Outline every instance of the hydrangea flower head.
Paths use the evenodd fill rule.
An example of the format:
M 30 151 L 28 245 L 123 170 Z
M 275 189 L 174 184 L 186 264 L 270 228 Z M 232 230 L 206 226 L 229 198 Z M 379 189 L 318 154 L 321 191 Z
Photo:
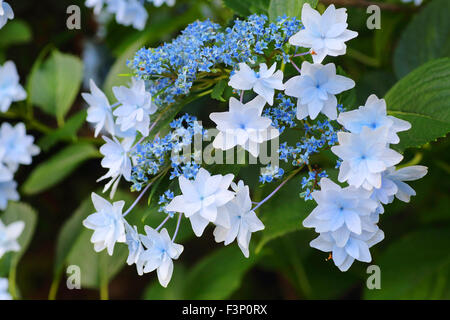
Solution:
M 218 225 L 214 230 L 214 234 L 216 242 L 224 242 L 225 245 L 228 245 L 236 239 L 237 239 L 238 244 L 245 257 L 249 258 L 249 243 L 253 232 L 259 231 L 264 229 L 264 225 L 252 210 L 252 204 L 249 193 L 249 187 L 244 185 L 242 179 L 237 185 L 233 183 L 232 187 L 236 194 L 234 199 L 223 206 L 219 208 L 220 214 L 227 215 L 229 216 L 230 224 L 229 228 Z
M 26 92 L 19 82 L 19 76 L 15 64 L 11 61 L 6 61 L 3 66 L 0 66 L 0 112 L 7 112 L 12 102 L 24 100 L 27 96 Z M 0 15 L 0 28 L 1 26 L 1 21 L 2 17 Z M 7 5 L 5 2 L 3 5 Z
M 0 3 L 0 29 L 7 23 L 8 19 L 10 20 L 14 19 L 14 13 L 11 7 L 7 2 L 3 2 L 3 0 L 1 0 Z
M 363 127 L 368 127 L 372 129 L 376 129 L 380 127 L 387 127 L 388 129 L 387 143 L 396 144 L 400 142 L 400 138 L 398 137 L 397 132 L 409 130 L 412 126 L 409 122 L 387 115 L 386 107 L 386 103 L 384 99 L 378 99 L 376 95 L 371 95 L 367 100 L 365 105 L 359 107 L 359 109 L 341 113 L 340 114 L 337 120 L 342 125 L 348 130 L 353 133 L 360 133 Z
M 95 136 L 97 137 L 99 133 L 104 127 L 111 135 L 115 135 L 115 125 L 110 104 L 105 94 L 96 86 L 95 82 L 91 78 L 90 83 L 90 87 L 91 93 L 82 93 L 82 96 L 89 105 L 87 112 L 87 121 L 96 124 L 95 131 Z
M 124 131 L 134 128 L 144 136 L 148 136 L 150 123 L 150 115 L 155 113 L 157 109 L 155 104 L 153 103 L 151 94 L 145 90 L 145 81 L 141 80 L 133 80 L 131 88 L 123 86 L 117 87 L 113 87 L 113 91 L 115 96 L 121 105 L 115 109 L 113 113 L 117 118 L 117 124 L 121 124 L 121 130 Z
M 0 258 L 7 252 L 12 251 L 16 252 L 20 250 L 20 246 L 17 240 L 24 230 L 25 224 L 23 221 L 17 221 L 5 226 L 4 224 L 0 219 Z
M 386 143 L 388 131 L 383 127 L 373 130 L 367 127 L 363 127 L 360 134 L 356 134 L 345 132 L 339 132 L 338 137 L 339 145 L 331 148 L 332 152 L 342 159 L 343 161 L 339 169 L 338 181 L 342 182 L 346 181 L 351 185 L 357 187 L 361 186 L 368 190 L 381 187 L 381 173 L 388 168 L 397 164 L 403 159 L 402 155 L 388 147 Z
M 129 255 L 126 261 L 128 265 L 137 264 L 139 260 L 140 256 L 144 249 L 140 240 L 140 238 L 136 226 L 132 227 L 127 223 L 125 223 L 126 238 L 126 242 L 128 246 L 129 251 Z M 138 271 L 140 270 L 138 266 Z
M 302 63 L 301 71 L 301 75 L 289 79 L 285 84 L 286 89 L 284 94 L 298 98 L 297 107 L 297 117 L 300 121 L 308 116 L 312 119 L 315 119 L 319 113 L 325 114 L 329 119 L 334 120 L 337 118 L 337 100 L 335 95 L 355 87 L 355 82 L 348 78 L 336 74 L 336 68 L 334 64 L 330 63 L 326 65 L 313 64 L 306 61 Z
M 235 89 L 240 90 L 249 90 L 253 89 L 255 93 L 264 98 L 269 105 L 273 105 L 275 90 L 284 90 L 283 79 L 283 72 L 280 70 L 276 71 L 276 62 L 269 69 L 265 63 L 260 64 L 260 69 L 258 73 L 254 71 L 245 63 L 240 63 L 239 66 L 240 69 L 230 77 L 229 85 Z
M 345 42 L 356 37 L 359 33 L 347 29 L 347 14 L 345 8 L 336 9 L 333 4 L 329 6 L 322 15 L 317 11 L 311 8 L 312 7 L 307 2 L 303 6 L 301 20 L 304 28 L 290 38 L 289 42 L 293 45 L 311 49 L 314 63 L 321 63 L 327 55 L 334 56 L 342 55 L 346 53 L 346 46 Z
M 175 244 L 170 238 L 166 229 L 164 228 L 159 232 L 147 226 L 145 226 L 146 235 L 141 235 L 140 238 L 146 249 L 140 256 L 138 264 L 142 266 L 141 273 L 139 274 L 151 272 L 157 269 L 158 280 L 163 287 L 167 287 L 167 286 L 171 279 L 173 271 L 173 259 L 178 259 L 184 248 L 181 244 Z
M 234 193 L 228 189 L 234 177 L 233 173 L 224 176 L 219 174 L 213 176 L 206 170 L 201 167 L 193 181 L 187 179 L 183 176 L 179 176 L 179 184 L 182 194 L 174 198 L 165 208 L 167 211 L 182 212 L 186 217 L 190 219 L 193 230 L 196 235 L 200 237 L 209 222 L 226 227 L 230 227 L 228 216 L 222 214 L 218 211 L 218 207 L 222 206 L 233 199 Z
M 263 108 L 266 102 L 264 98 L 258 96 L 251 101 L 245 104 L 232 97 L 229 102 L 229 112 L 211 113 L 210 116 L 211 120 L 215 122 L 219 131 L 213 142 L 213 146 L 218 149 L 227 150 L 239 145 L 256 157 L 259 155 L 260 148 L 260 144 L 270 140 L 279 136 L 279 131 L 273 127 L 271 119 L 262 116 Z
M 94 230 L 91 241 L 94 245 L 94 251 L 99 252 L 106 249 L 109 255 L 113 255 L 114 247 L 116 242 L 125 243 L 126 241 L 125 228 L 122 212 L 125 202 L 123 201 L 117 201 L 112 204 L 103 198 L 92 192 L 91 198 L 96 211 L 96 212 L 88 216 L 83 222 L 83 224 L 86 228 Z

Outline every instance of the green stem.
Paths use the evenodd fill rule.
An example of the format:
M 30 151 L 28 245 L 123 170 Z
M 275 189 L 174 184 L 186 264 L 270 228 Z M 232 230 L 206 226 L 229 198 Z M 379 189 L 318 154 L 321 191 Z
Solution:
M 51 284 L 50 290 L 49 291 L 48 300 L 55 300 L 57 295 L 57 294 L 61 279 L 61 275 L 59 272 L 54 278 Z

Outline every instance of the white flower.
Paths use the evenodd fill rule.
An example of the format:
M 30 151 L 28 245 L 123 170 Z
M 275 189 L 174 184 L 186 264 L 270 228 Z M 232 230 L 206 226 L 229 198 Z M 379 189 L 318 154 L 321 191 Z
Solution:
M 0 278 L 0 300 L 12 300 L 12 296 L 10 295 L 8 291 L 9 283 L 7 278 Z
M 269 105 L 273 105 L 275 89 L 280 90 L 284 90 L 283 79 L 283 72 L 279 70 L 275 72 L 276 68 L 276 63 L 273 64 L 269 70 L 265 63 L 260 64 L 260 69 L 259 73 L 254 72 L 246 63 L 240 63 L 239 66 L 240 70 L 230 77 L 229 85 L 235 89 L 240 90 L 249 90 L 253 89 L 255 93 L 256 93 L 265 99 Z
M 326 115 L 329 119 L 334 120 L 337 118 L 337 100 L 335 95 L 355 87 L 355 82 L 348 78 L 336 74 L 336 68 L 334 64 L 330 63 L 326 65 L 312 64 L 306 61 L 302 64 L 300 76 L 296 76 L 288 80 L 285 84 L 286 89 L 285 94 L 291 96 L 298 98 L 297 107 L 297 117 L 300 121 L 309 115 L 311 119 L 315 119 L 320 112 Z
M 353 263 L 355 259 L 364 262 L 370 262 L 372 259 L 369 248 L 378 243 L 384 239 L 384 233 L 379 229 L 374 232 L 363 231 L 360 236 L 352 233 L 344 246 L 338 246 L 334 240 L 330 233 L 322 233 L 315 239 L 311 241 L 310 246 L 324 252 L 331 252 L 334 263 L 341 271 L 347 271 Z
M 14 19 L 14 13 L 10 5 L 2 0 L 0 0 L 0 30 L 7 22 L 9 18 L 11 20 Z
M 132 148 L 135 138 L 133 137 L 124 139 L 120 143 L 114 136 L 112 140 L 107 137 L 103 136 L 103 139 L 107 142 L 100 149 L 100 153 L 104 155 L 104 157 L 101 162 L 102 167 L 109 169 L 106 174 L 97 180 L 97 182 L 110 178 L 112 179 L 106 184 L 103 192 L 107 191 L 113 184 L 111 195 L 111 198 L 115 192 L 115 191 L 122 175 L 126 181 L 131 181 L 131 172 L 132 166 L 129 152 Z
M 90 87 L 91 93 L 82 93 L 82 96 L 86 102 L 90 105 L 87 111 L 87 121 L 96 124 L 95 131 L 95 136 L 97 136 L 104 126 L 111 135 L 115 135 L 115 125 L 112 113 L 112 110 L 108 100 L 104 93 L 96 86 L 95 82 L 91 78 L 90 83 Z
M 367 231 L 374 230 L 375 226 L 369 222 L 369 215 L 374 212 L 378 205 L 376 201 L 370 199 L 371 193 L 363 189 L 357 189 L 353 187 L 342 188 L 327 178 L 322 178 L 320 181 L 321 190 L 312 192 L 312 196 L 318 205 L 303 222 L 303 225 L 308 228 L 315 228 L 315 231 L 319 233 L 328 232 L 339 246 L 344 246 L 348 241 L 351 232 L 359 235 L 365 230 Z
M 171 6 L 175 5 L 176 0 L 152 0 L 154 5 L 157 7 L 158 7 L 165 3 L 169 6 Z
M 3 146 L 0 145 L 0 182 L 7 182 L 12 180 L 13 178 L 13 173 L 8 167 L 3 164 L 3 160 L 5 156 L 6 150 Z
M 128 246 L 129 251 L 129 255 L 127 259 L 127 264 L 130 265 L 137 263 L 139 260 L 139 258 L 144 249 L 140 240 L 139 234 L 138 234 L 136 226 L 132 227 L 125 221 L 126 238 L 126 242 Z
M 179 184 L 182 194 L 174 198 L 165 208 L 167 211 L 184 213 L 186 217 L 190 219 L 193 230 L 196 235 L 200 238 L 209 221 L 227 228 L 230 227 L 229 217 L 220 213 L 217 208 L 224 205 L 233 199 L 234 193 L 228 190 L 228 189 L 235 175 L 229 174 L 224 176 L 220 175 L 212 175 L 206 170 L 201 167 L 196 176 L 194 181 L 190 181 L 183 176 L 179 176 Z
M 356 37 L 358 33 L 347 29 L 347 14 L 345 8 L 336 9 L 334 5 L 330 5 L 323 14 L 322 16 L 307 3 L 303 5 L 301 21 L 305 29 L 303 29 L 289 39 L 290 44 L 306 48 L 311 48 L 314 63 L 321 63 L 327 55 L 334 56 L 342 55 L 346 53 L 346 46 L 345 42 Z
M 30 135 L 26 135 L 26 129 L 24 123 L 19 123 L 14 127 L 9 124 L 10 123 L 4 122 L 0 128 L 0 145 L 6 150 L 1 160 L 9 167 L 12 172 L 15 172 L 20 164 L 28 165 L 32 163 L 32 157 L 40 153 L 40 148 L 33 144 L 34 140 L 34 137 Z
M 122 212 L 125 202 L 123 201 L 117 201 L 112 204 L 103 198 L 92 192 L 91 196 L 96 212 L 88 216 L 83 222 L 83 224 L 86 228 L 94 230 L 91 241 L 94 245 L 94 250 L 97 252 L 107 249 L 108 254 L 112 256 L 114 248 L 116 242 L 125 243 L 126 239 L 124 221 L 122 214 Z
M 115 14 L 117 23 L 127 26 L 132 25 L 135 29 L 142 30 L 145 28 L 146 22 L 148 18 L 148 14 L 145 8 L 141 2 L 137 0 L 108 0 L 108 11 Z
M 387 135 L 387 128 L 382 127 L 374 130 L 367 127 L 363 127 L 361 133 L 357 134 L 344 132 L 337 132 L 339 145 L 331 148 L 332 152 L 341 158 L 343 161 L 340 167 L 338 179 L 341 182 L 347 181 L 351 185 L 357 188 L 361 186 L 367 190 L 381 187 L 381 173 L 388 168 L 397 164 L 403 159 L 402 155 L 388 147 L 386 143 Z
M 11 180 L 9 181 L 0 182 L 0 210 L 4 210 L 8 207 L 7 206 L 9 200 L 18 201 L 20 197 L 16 189 L 17 187 L 17 183 L 13 180 Z
M 337 121 L 341 124 L 348 130 L 353 133 L 360 133 L 363 127 L 368 127 L 372 129 L 376 129 L 380 127 L 387 127 L 388 129 L 387 143 L 395 144 L 400 142 L 397 132 L 409 130 L 412 126 L 409 122 L 387 115 L 386 108 L 386 103 L 384 99 L 378 99 L 376 95 L 372 94 L 367 100 L 365 105 L 359 107 L 359 109 L 341 113 L 338 118 Z
M 414 2 L 415 5 L 418 6 L 423 3 L 421 2 L 424 0 L 400 0 L 404 3 L 409 3 Z
M 0 112 L 7 112 L 12 102 L 24 100 L 27 96 L 26 92 L 19 82 L 19 76 L 15 65 L 13 61 L 8 61 L 2 66 L 0 66 Z M 0 17 L 0 28 L 1 26 L 1 15 Z
M 232 97 L 229 102 L 229 112 L 211 113 L 210 117 L 217 125 L 217 129 L 220 131 L 213 142 L 213 146 L 218 149 L 227 150 L 239 145 L 251 153 L 254 157 L 258 157 L 260 149 L 260 144 L 266 141 L 270 140 L 279 136 L 279 131 L 271 125 L 273 121 L 266 117 L 261 116 L 265 102 L 264 98 L 259 96 L 244 105 L 236 99 Z
M 167 231 L 164 227 L 159 234 L 155 229 L 145 226 L 146 235 L 141 235 L 141 241 L 147 249 L 140 256 L 140 263 L 143 267 L 143 272 L 146 273 L 151 272 L 157 269 L 158 280 L 163 287 L 167 287 L 167 286 L 171 279 L 173 271 L 173 259 L 177 259 L 183 251 L 183 246 L 179 244 L 175 244 L 170 238 Z
M 236 195 L 234 199 L 218 209 L 220 213 L 218 214 L 228 215 L 230 220 L 230 227 L 226 228 L 222 226 L 217 226 L 214 231 L 215 241 L 218 242 L 224 242 L 225 246 L 237 239 L 238 244 L 245 257 L 249 258 L 249 244 L 251 237 L 251 233 L 265 229 L 263 223 L 259 220 L 254 211 L 252 211 L 252 204 L 249 193 L 249 187 L 244 185 L 243 181 L 239 181 L 238 185 L 233 183 L 232 187 L 236 193 Z
M 117 124 L 121 124 L 121 130 L 124 131 L 134 128 L 144 136 L 148 136 L 149 132 L 150 119 L 150 115 L 156 112 L 156 107 L 153 103 L 151 94 L 145 91 L 145 82 L 142 80 L 134 80 L 130 89 L 124 86 L 117 87 L 113 87 L 113 91 L 115 96 L 121 104 L 113 113 L 117 118 Z
M 105 0 L 86 0 L 85 2 L 85 6 L 89 8 L 94 8 L 94 12 L 96 15 L 100 14 L 101 10 L 103 7 Z
M 393 196 L 404 202 L 409 202 L 411 196 L 415 196 L 416 192 L 407 184 L 403 181 L 412 181 L 417 180 L 423 177 L 427 174 L 428 168 L 424 166 L 415 165 L 402 168 L 397 170 L 393 167 L 388 169 L 385 175 L 385 179 L 389 179 L 396 186 L 397 190 L 394 194 L 390 196 L 388 203 L 393 201 Z
M 11 251 L 16 252 L 20 251 L 20 246 L 17 240 L 22 233 L 25 226 L 25 223 L 22 221 L 17 221 L 12 223 L 7 226 L 6 227 L 0 219 L 0 258 L 7 252 Z

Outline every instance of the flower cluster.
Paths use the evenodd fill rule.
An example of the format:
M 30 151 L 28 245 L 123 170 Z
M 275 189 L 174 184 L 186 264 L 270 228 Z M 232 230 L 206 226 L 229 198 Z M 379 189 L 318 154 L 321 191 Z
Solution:
M 6 2 L 3 1 L 5 0 L 0 0 L 0 30 L 6 24 L 8 20 L 10 20 L 14 19 L 14 13 L 10 5 Z
M 170 123 L 172 131 L 162 138 L 156 137 L 151 141 L 140 143 L 131 154 L 134 163 L 131 180 L 133 184 L 132 190 L 140 191 L 144 185 L 148 183 L 149 177 L 154 176 L 160 172 L 165 166 L 169 165 L 172 169 L 170 179 L 173 179 L 182 175 L 187 178 L 191 178 L 195 177 L 200 166 L 197 162 L 199 161 L 197 155 L 191 151 L 191 146 L 194 138 L 197 134 L 200 140 L 207 135 L 206 130 L 201 126 L 195 117 L 186 114 Z M 179 154 L 183 151 L 182 155 Z
M 165 3 L 170 6 L 175 5 L 175 0 L 86 0 L 85 5 L 88 7 L 93 8 L 96 15 L 100 14 L 106 5 L 106 12 L 115 15 L 116 23 L 126 26 L 131 26 L 136 29 L 140 30 L 144 29 L 148 18 L 148 14 L 144 6 L 145 1 L 151 3 L 155 6 L 158 7 Z
M 422 178 L 427 172 L 427 168 L 422 166 L 412 166 L 396 170 L 394 166 L 398 164 L 403 158 L 400 154 L 389 148 L 389 144 L 400 142 L 397 132 L 407 130 L 411 127 L 408 122 L 387 115 L 385 101 L 373 95 L 368 98 L 365 105 L 356 110 L 341 113 L 337 120 L 349 132 L 338 132 L 339 145 L 330 148 L 342 161 L 339 170 L 338 181 L 343 182 L 348 182 L 348 187 L 342 188 L 327 178 L 321 178 L 320 183 L 321 190 L 312 192 L 312 196 L 318 205 L 308 217 L 303 221 L 303 226 L 313 228 L 321 235 L 311 242 L 311 246 L 326 252 L 331 252 L 334 263 L 342 271 L 347 271 L 355 260 L 370 262 L 371 258 L 369 248 L 383 239 L 384 235 L 377 225 L 380 214 L 384 212 L 383 205 L 392 202 L 395 196 L 402 201 L 409 202 L 410 196 L 415 195 L 415 191 L 404 182 Z
M 233 26 L 222 31 L 220 26 L 210 21 L 194 22 L 185 29 L 182 34 L 170 43 L 166 43 L 157 48 L 144 48 L 138 51 L 133 60 L 128 63 L 135 71 L 137 76 L 142 79 L 148 80 L 152 83 L 151 92 L 159 95 L 154 101 L 159 105 L 172 104 L 177 96 L 188 94 L 191 90 L 195 80 L 210 78 L 221 71 L 226 71 L 226 67 L 236 68 L 239 63 L 248 63 L 258 60 L 258 55 L 262 55 L 266 52 L 276 52 L 274 59 L 280 58 L 286 55 L 285 46 L 290 36 L 302 28 L 299 21 L 294 18 L 279 18 L 276 23 L 268 23 L 268 18 L 263 15 L 252 15 L 246 21 L 236 20 Z
M 91 82 L 91 94 L 82 95 L 89 104 L 88 121 L 95 124 L 96 136 L 104 128 L 111 136 L 99 150 L 104 156 L 101 165 L 109 170 L 101 179 L 111 178 L 105 188 L 115 190 L 121 177 L 130 182 L 133 190 L 141 193 L 123 214 L 124 201 L 111 203 L 93 193 L 92 198 L 96 211 L 84 221 L 84 225 L 94 231 L 91 241 L 96 251 L 106 250 L 112 254 L 116 242 L 127 243 L 129 251 L 128 264 L 135 264 L 139 275 L 156 270 L 160 284 L 166 287 L 172 276 L 174 260 L 182 254 L 183 246 L 175 243 L 182 218 L 187 217 L 195 235 L 201 237 L 209 224 L 214 225 L 214 239 L 227 245 L 236 240 L 245 257 L 249 257 L 251 233 L 265 229 L 255 211 L 306 166 L 310 171 L 302 178 L 300 198 L 313 199 L 319 204 L 304 222 L 304 226 L 315 228 L 320 236 L 311 242 L 311 246 L 332 253 L 333 262 L 343 271 L 347 270 L 355 259 L 367 262 L 371 260 L 369 248 L 383 239 L 383 233 L 377 226 L 379 216 L 384 210 L 382 205 L 393 201 L 394 196 L 406 202 L 414 192 L 404 181 L 419 179 L 427 172 L 421 165 L 395 170 L 402 157 L 388 146 L 399 142 L 398 132 L 409 129 L 409 123 L 387 115 L 384 100 L 371 96 L 364 107 L 348 112 L 338 102 L 337 95 L 356 86 L 354 81 L 337 73 L 334 63 L 320 64 L 325 57 L 346 54 L 346 41 L 356 37 L 356 33 L 347 29 L 346 10 L 329 6 L 322 16 L 305 3 L 302 13 L 303 26 L 298 20 L 282 17 L 270 24 L 266 16 L 252 15 L 246 21 L 236 20 L 232 26 L 224 30 L 210 21 L 196 22 L 188 26 L 178 38 L 157 48 L 141 49 L 129 64 L 134 70 L 136 78 L 130 87 L 112 88 L 118 103 L 110 105 L 107 97 Z M 201 150 L 191 150 L 196 136 L 202 138 L 208 133 L 192 116 L 184 115 L 171 122 L 168 132 L 161 129 L 150 139 L 150 133 L 165 112 L 174 106 L 177 97 L 194 92 L 207 93 L 215 84 L 226 79 L 240 98 L 230 97 L 228 111 L 209 113 L 218 133 L 211 144 L 217 150 L 229 150 L 239 146 L 255 158 L 262 157 L 262 144 L 277 138 L 288 128 L 296 127 L 302 135 L 294 147 L 282 142 L 278 151 L 279 158 L 297 167 L 274 191 L 254 206 L 251 200 L 249 187 L 242 181 L 233 184 L 234 174 L 212 174 L 201 166 Z M 153 193 L 170 170 L 168 180 L 177 178 L 181 195 L 168 190 L 159 195 L 159 211 L 168 214 L 157 228 L 145 226 L 145 234 L 140 234 L 137 227 L 129 225 L 125 218 L 154 183 Z M 343 188 L 330 180 L 326 171 L 311 163 L 311 156 L 329 148 L 338 158 L 339 182 L 348 182 L 349 186 Z M 262 169 L 260 179 L 261 184 L 284 178 L 284 169 L 271 164 Z M 163 225 L 178 213 L 177 226 L 171 238 Z M 289 62 L 300 74 L 284 81 L 284 65 Z M 299 69 L 293 60 L 300 55 L 304 61 Z M 292 46 L 308 48 L 309 52 L 297 53 Z M 314 64 L 304 60 L 310 54 Z
M 19 165 L 30 165 L 32 162 L 32 157 L 39 154 L 40 150 L 37 146 L 33 144 L 35 138 L 26 134 L 26 129 L 24 123 L 18 123 L 14 126 L 4 121 L 0 127 L 0 210 L 5 210 L 9 200 L 15 201 L 19 200 L 19 195 L 17 191 L 17 184 L 13 178 L 15 173 L 18 169 Z M 7 112 L 13 102 L 24 100 L 27 96 L 25 91 L 19 82 L 19 77 L 15 65 L 12 61 L 7 61 L 4 65 L 0 67 L 0 112 Z

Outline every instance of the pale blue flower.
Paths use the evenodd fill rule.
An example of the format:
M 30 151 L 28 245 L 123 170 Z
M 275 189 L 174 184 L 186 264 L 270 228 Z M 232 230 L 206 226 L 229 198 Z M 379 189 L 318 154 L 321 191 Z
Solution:
M 414 165 L 395 170 L 395 168 L 389 168 L 386 174 L 386 178 L 393 182 L 397 188 L 397 192 L 393 195 L 400 200 L 405 202 L 409 202 L 411 196 L 415 196 L 416 194 L 415 190 L 413 189 L 407 184 L 403 181 L 412 181 L 417 180 L 425 176 L 428 171 L 428 167 L 418 165 Z M 393 201 L 393 196 L 391 196 L 389 203 Z
M 17 201 L 20 199 L 19 194 L 17 191 L 17 183 L 13 180 L 8 181 L 0 182 L 0 210 L 4 210 L 7 208 L 8 200 Z
M 144 29 L 148 18 L 148 14 L 146 10 L 141 1 L 137 0 L 108 0 L 108 11 L 115 14 L 117 23 L 126 26 L 132 25 L 135 29 L 140 30 Z
M 96 124 L 95 129 L 95 135 L 96 137 L 104 127 L 111 135 L 115 135 L 115 125 L 110 104 L 105 94 L 96 86 L 95 82 L 91 78 L 90 83 L 90 87 L 91 93 L 82 93 L 82 96 L 89 105 L 87 112 L 87 121 Z
M 370 232 L 364 231 L 359 235 L 352 233 L 344 246 L 338 246 L 334 240 L 330 233 L 322 233 L 315 239 L 311 241 L 310 246 L 324 252 L 332 252 L 332 259 L 334 263 L 340 270 L 344 272 L 348 270 L 355 260 L 358 260 L 366 263 L 371 262 L 372 258 L 370 253 L 369 248 L 378 243 L 384 239 L 384 232 L 377 228 L 376 232 Z
M 13 173 L 3 162 L 3 158 L 4 158 L 6 153 L 6 149 L 2 146 L 0 144 L 0 182 L 7 182 L 12 180 L 13 178 Z
M 263 97 L 258 96 L 251 101 L 245 104 L 232 97 L 229 102 L 229 112 L 211 113 L 209 118 L 215 122 L 219 131 L 213 142 L 214 148 L 225 150 L 231 149 L 238 145 L 242 146 L 246 150 L 250 152 L 254 157 L 258 157 L 261 143 L 271 140 L 279 136 L 279 131 L 271 125 L 272 123 L 271 119 L 261 115 L 266 101 Z
M 355 82 L 348 78 L 336 74 L 336 68 L 334 64 L 330 63 L 326 65 L 314 64 L 304 61 L 301 68 L 301 75 L 289 79 L 285 84 L 286 89 L 284 94 L 298 98 L 297 107 L 297 117 L 300 121 L 308 116 L 312 119 L 315 119 L 319 113 L 325 114 L 329 119 L 334 120 L 337 118 L 337 100 L 335 95 L 355 87 Z
M 345 8 L 336 9 L 334 5 L 329 6 L 322 15 L 317 11 L 311 8 L 312 7 L 307 2 L 303 6 L 301 20 L 304 28 L 290 38 L 289 42 L 293 45 L 306 48 L 311 48 L 312 58 L 315 63 L 321 63 L 326 56 L 338 56 L 346 53 L 346 46 L 345 42 L 356 37 L 359 33 L 347 29 L 347 14 Z
M 170 238 L 166 229 L 164 228 L 159 232 L 147 226 L 145 226 L 146 235 L 140 235 L 141 240 L 146 249 L 140 256 L 138 264 L 142 266 L 142 270 L 138 270 L 139 274 L 151 272 L 157 269 L 158 280 L 163 287 L 167 287 L 167 286 L 171 279 L 173 271 L 173 260 L 178 258 L 184 250 L 183 246 L 179 244 L 175 244 Z
M 22 221 L 16 221 L 6 226 L 0 219 L 0 259 L 7 252 L 11 251 L 18 252 L 21 248 L 17 240 L 22 233 L 25 227 L 25 223 Z
M 8 19 L 10 20 L 14 19 L 14 13 L 10 5 L 2 0 L 0 0 L 0 29 L 7 23 Z
M 131 265 L 139 262 L 139 258 L 144 249 L 140 240 L 140 238 L 136 226 L 131 226 L 126 222 L 125 221 L 126 240 L 127 246 L 128 244 L 129 254 L 126 263 L 129 265 Z M 137 267 L 138 269 L 139 271 L 139 267 Z
M 174 198 L 165 208 L 167 211 L 180 212 L 184 213 L 186 217 L 190 219 L 194 233 L 199 237 L 202 235 L 205 228 L 211 222 L 224 227 L 229 228 L 230 222 L 227 215 L 222 215 L 217 208 L 223 206 L 234 198 L 234 193 L 228 190 L 228 189 L 235 175 L 229 174 L 224 176 L 219 174 L 213 176 L 206 170 L 201 167 L 193 181 L 187 179 L 183 176 L 179 176 L 179 184 L 182 194 Z
M 313 199 L 317 202 L 317 206 L 303 222 L 303 225 L 308 228 L 314 228 L 317 233 L 330 232 L 330 234 L 338 245 L 343 246 L 348 240 L 352 232 L 359 235 L 365 230 L 369 231 L 374 229 L 374 226 L 369 223 L 368 216 L 377 209 L 378 203 L 370 198 L 371 193 L 363 189 L 357 189 L 353 187 L 342 188 L 327 178 L 322 178 L 320 181 L 321 190 L 312 192 Z
M 153 2 L 153 4 L 157 7 L 159 7 L 165 3 L 169 6 L 174 6 L 176 1 L 177 0 L 150 0 L 148 1 Z
M 251 234 L 264 229 L 264 225 L 252 209 L 252 204 L 249 193 L 249 187 L 244 185 L 243 181 L 239 181 L 238 185 L 233 183 L 232 187 L 236 194 L 234 199 L 218 209 L 220 215 L 228 215 L 230 223 L 228 228 L 219 225 L 214 229 L 215 242 L 224 242 L 225 245 L 228 245 L 236 239 L 237 239 L 238 244 L 245 257 L 249 258 L 249 243 L 251 239 Z
M 0 146 L 6 151 L 1 158 L 1 161 L 6 164 L 11 171 L 15 172 L 20 164 L 27 165 L 32 164 L 32 157 L 40 153 L 40 149 L 34 144 L 34 137 L 30 135 L 26 135 L 26 129 L 24 123 L 17 123 L 14 127 L 5 121 L 0 128 Z
M 114 136 L 112 140 L 107 137 L 103 136 L 103 139 L 107 142 L 100 149 L 100 153 L 104 155 L 104 157 L 101 162 L 102 167 L 109 169 L 106 174 L 97 180 L 97 182 L 110 178 L 112 179 L 106 185 L 103 192 L 107 191 L 112 186 L 111 198 L 114 194 L 120 179 L 123 176 L 127 182 L 131 180 L 131 172 L 132 168 L 131 159 L 129 154 L 134 142 L 135 138 L 124 138 L 121 143 Z
M 15 64 L 11 61 L 6 61 L 2 67 L 0 64 L 0 112 L 7 112 L 12 102 L 20 101 L 24 100 L 28 96 L 26 92 L 19 82 L 19 76 Z M 0 15 L 0 28 L 1 26 L 1 21 L 2 17 Z
M 372 129 L 376 129 L 382 127 L 388 128 L 387 143 L 396 144 L 400 142 L 400 138 L 398 137 L 397 132 L 405 131 L 411 129 L 411 124 L 404 120 L 399 119 L 395 117 L 387 115 L 386 107 L 386 103 L 384 99 L 378 99 L 376 95 L 372 94 L 367 100 L 364 106 L 360 106 L 359 109 L 346 112 L 340 113 L 337 121 L 341 124 L 348 130 L 353 133 L 360 133 L 363 127 L 368 127 Z
M 117 87 L 113 87 L 114 95 L 121 104 L 118 108 L 115 109 L 113 113 L 117 118 L 116 120 L 117 124 L 121 125 L 121 130 L 125 132 L 133 127 L 144 136 L 148 136 L 150 123 L 150 115 L 155 113 L 157 109 L 155 104 L 153 103 L 151 94 L 145 91 L 145 82 L 142 80 L 137 80 L 133 79 L 131 89 L 124 86 Z
M 339 145 L 331 148 L 332 152 L 343 160 L 339 170 L 338 180 L 341 182 L 347 181 L 350 185 L 357 187 L 362 187 L 368 190 L 381 187 L 381 178 L 382 172 L 388 168 L 397 164 L 403 159 L 402 155 L 388 147 L 386 143 L 388 131 L 387 128 L 381 127 L 377 129 L 373 130 L 367 127 L 363 127 L 361 133 L 357 134 L 345 132 L 339 132 L 338 137 Z
M 239 71 L 235 72 L 230 78 L 228 85 L 237 90 L 249 90 L 253 89 L 255 93 L 264 98 L 269 105 L 273 105 L 275 90 L 284 90 L 283 79 L 283 72 L 280 70 L 276 71 L 276 62 L 269 69 L 265 63 L 260 64 L 260 69 L 258 73 L 254 71 L 245 63 L 239 63 Z
M 96 212 L 88 216 L 83 222 L 83 224 L 86 228 L 94 230 L 91 241 L 94 245 L 94 249 L 97 253 L 107 248 L 108 255 L 113 255 L 114 247 L 116 242 L 122 243 L 126 243 L 125 227 L 122 212 L 125 202 L 123 201 L 117 201 L 112 204 L 103 198 L 92 192 L 91 196 Z
M 107 0 L 86 0 L 85 2 L 85 6 L 89 8 L 93 8 L 96 15 L 100 14 L 101 11 L 104 5 Z
M 7 278 L 0 278 L 0 300 L 12 300 L 12 296 L 10 295 L 8 291 L 9 283 Z M 1 3 L 1 0 L 0 1 Z

